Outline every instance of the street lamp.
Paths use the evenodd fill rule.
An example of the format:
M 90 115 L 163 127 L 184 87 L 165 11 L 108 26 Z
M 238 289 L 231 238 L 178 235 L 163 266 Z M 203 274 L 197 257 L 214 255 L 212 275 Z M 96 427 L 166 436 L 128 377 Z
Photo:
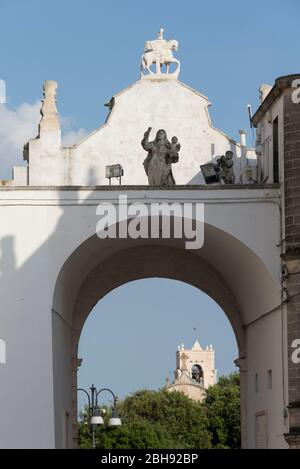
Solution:
M 94 411 L 90 420 L 91 425 L 103 425 L 104 423 L 103 417 L 101 415 L 100 409 L 96 408 Z
M 94 450 L 96 446 L 95 439 L 95 425 L 103 425 L 104 421 L 100 410 L 98 406 L 98 397 L 100 393 L 105 391 L 110 393 L 113 397 L 114 403 L 111 417 L 110 417 L 108 425 L 111 427 L 117 426 L 121 426 L 122 424 L 121 420 L 118 414 L 116 406 L 117 402 L 117 398 L 113 392 L 108 388 L 102 388 L 98 392 L 96 388 L 93 384 L 90 388 L 90 393 L 84 389 L 78 388 L 77 390 L 85 393 L 88 399 L 88 406 L 89 410 L 88 414 L 89 422 L 92 428 L 92 447 Z

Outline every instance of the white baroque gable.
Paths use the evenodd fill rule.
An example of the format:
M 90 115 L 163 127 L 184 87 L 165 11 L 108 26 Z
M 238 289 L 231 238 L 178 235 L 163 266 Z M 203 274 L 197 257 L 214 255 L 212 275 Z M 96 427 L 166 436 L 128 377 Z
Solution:
M 235 161 L 235 170 L 238 183 L 240 174 L 240 146 L 223 133 L 212 127 L 208 111 L 209 102 L 207 98 L 184 84 L 176 80 L 146 80 L 142 79 L 118 94 L 111 99 L 112 108 L 105 124 L 71 148 L 63 148 L 57 144 L 57 135 L 53 137 L 56 143 L 51 145 L 51 133 L 48 137 L 45 132 L 36 139 L 29 142 L 29 185 L 108 185 L 105 172 L 106 165 L 121 164 L 124 170 L 122 185 L 148 185 L 148 180 L 143 167 L 143 161 L 147 155 L 140 144 L 147 127 L 152 127 L 150 138 L 154 140 L 157 129 L 165 128 L 169 139 L 176 135 L 181 145 L 178 163 L 173 165 L 173 173 L 177 185 L 194 184 L 205 184 L 200 169 L 200 165 L 215 160 L 228 150 L 233 150 Z

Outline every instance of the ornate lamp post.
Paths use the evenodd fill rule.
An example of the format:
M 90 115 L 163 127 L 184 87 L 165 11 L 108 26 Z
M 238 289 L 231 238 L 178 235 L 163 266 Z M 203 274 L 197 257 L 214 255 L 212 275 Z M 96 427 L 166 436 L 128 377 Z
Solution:
M 84 389 L 78 387 L 77 391 L 85 392 L 88 400 L 88 406 L 89 410 L 88 414 L 89 422 L 91 426 L 92 430 L 92 448 L 94 449 L 96 448 L 95 435 L 95 429 L 96 425 L 103 425 L 104 421 L 99 407 L 98 406 L 98 397 L 100 393 L 106 391 L 110 393 L 113 397 L 114 403 L 111 417 L 110 417 L 108 425 L 111 427 L 114 426 L 121 426 L 122 424 L 121 420 L 118 414 L 116 406 L 117 402 L 117 398 L 115 394 L 108 388 L 103 388 L 98 391 L 93 384 L 90 388 L 90 393 Z

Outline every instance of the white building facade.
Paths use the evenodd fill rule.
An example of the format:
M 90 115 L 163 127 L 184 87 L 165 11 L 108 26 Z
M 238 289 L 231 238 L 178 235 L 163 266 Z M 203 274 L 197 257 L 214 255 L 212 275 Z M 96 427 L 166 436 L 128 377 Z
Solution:
M 278 127 L 272 125 L 271 144 L 277 148 L 278 170 L 274 174 L 274 152 L 269 154 L 269 163 L 263 163 L 259 148 L 257 166 L 255 149 L 246 149 L 243 137 L 239 144 L 213 127 L 209 119 L 207 98 L 178 81 L 178 72 L 165 73 L 157 66 L 156 73 L 142 76 L 139 81 L 114 97 L 109 103 L 110 113 L 105 124 L 74 147 L 64 148 L 61 144 L 61 134 L 55 100 L 56 82 L 45 82 L 42 117 L 37 138 L 25 145 L 23 154 L 28 166 L 14 168 L 14 180 L 1 182 L 0 191 L 0 276 L 0 336 L 2 347 L 0 366 L 1 395 L 0 402 L 0 445 L 5 448 L 63 448 L 76 447 L 78 341 L 85 321 L 97 302 L 106 294 L 124 283 L 141 278 L 160 277 L 175 279 L 189 283 L 211 296 L 223 309 L 235 332 L 239 353 L 236 362 L 241 372 L 242 444 L 244 448 L 279 448 L 296 447 L 299 443 L 299 422 L 300 382 L 298 353 L 300 333 L 297 290 L 298 260 L 297 208 L 288 216 L 286 208 L 298 206 L 299 198 L 293 189 L 298 177 L 298 106 L 288 100 L 293 90 L 290 77 L 275 84 L 253 118 L 254 126 L 262 123 L 271 109 L 273 122 L 278 114 Z M 141 203 L 148 207 L 157 202 L 204 204 L 204 245 L 198 249 L 186 249 L 185 238 L 98 237 L 95 232 L 98 221 L 97 206 L 110 203 L 120 211 L 120 195 L 126 195 L 129 203 Z M 147 127 L 152 127 L 151 139 L 159 128 L 165 129 L 169 138 L 175 135 L 181 144 L 178 163 L 172 165 L 176 186 L 150 187 L 142 164 L 146 155 L 140 143 Z M 235 184 L 205 185 L 199 166 L 214 162 L 227 151 L 233 152 Z M 109 186 L 105 175 L 106 165 L 121 164 L 124 171 L 121 185 Z M 171 56 L 162 53 L 154 41 L 152 53 L 167 66 Z M 257 167 L 257 180 L 247 176 L 252 165 Z M 177 48 L 173 40 L 163 47 Z M 288 129 L 288 122 L 293 116 L 295 125 Z M 296 162 L 289 168 L 291 153 Z M 294 180 L 286 185 L 286 177 Z

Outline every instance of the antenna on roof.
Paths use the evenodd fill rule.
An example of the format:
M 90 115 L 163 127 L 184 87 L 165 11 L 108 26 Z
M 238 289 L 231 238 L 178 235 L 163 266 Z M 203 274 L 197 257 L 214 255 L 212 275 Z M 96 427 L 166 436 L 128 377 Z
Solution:
M 250 127 L 253 128 L 252 119 L 252 113 L 251 106 L 249 103 L 247 106 L 249 119 L 250 123 Z

